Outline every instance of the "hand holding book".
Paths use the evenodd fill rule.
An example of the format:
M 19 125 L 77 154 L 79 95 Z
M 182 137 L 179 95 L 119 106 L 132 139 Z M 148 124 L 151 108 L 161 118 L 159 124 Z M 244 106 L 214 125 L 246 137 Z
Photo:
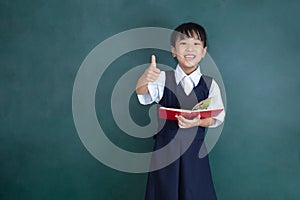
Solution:
M 178 121 L 178 126 L 181 128 L 189 128 L 199 126 L 203 127 L 207 127 L 213 125 L 215 123 L 215 119 L 211 118 L 207 118 L 203 119 L 200 118 L 200 115 L 197 116 L 192 119 L 188 119 L 182 116 L 179 116 L 175 115 Z
M 218 115 L 223 109 L 224 108 L 211 109 L 207 109 L 209 106 L 211 102 L 212 98 L 208 98 L 200 102 L 194 106 L 192 110 L 180 109 L 172 108 L 160 107 L 159 110 L 159 117 L 164 119 L 173 120 L 177 120 L 177 117 L 175 116 L 182 116 L 187 119 L 192 119 L 200 115 L 201 120 L 202 119 L 206 118 L 210 118 Z

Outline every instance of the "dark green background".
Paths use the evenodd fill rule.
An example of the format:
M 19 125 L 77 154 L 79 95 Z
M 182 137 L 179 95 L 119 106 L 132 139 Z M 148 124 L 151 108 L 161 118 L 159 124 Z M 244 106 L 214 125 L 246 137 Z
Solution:
M 114 0 L 107 1 L 85 0 L 50 1 L 46 0 L 16 1 L 0 0 L 0 126 L 0 199 L 122 199 L 138 200 L 143 199 L 146 181 L 146 174 L 129 174 L 106 167 L 90 155 L 81 142 L 75 128 L 72 115 L 72 89 L 76 74 L 83 60 L 96 45 L 113 35 L 132 28 L 151 26 L 163 27 L 172 29 L 183 22 L 192 21 L 202 24 L 207 30 L 209 38 L 209 52 L 219 68 L 225 84 L 227 97 L 227 116 L 222 135 L 210 155 L 213 176 L 218 197 L 222 200 L 264 199 L 277 200 L 300 199 L 300 127 L 299 123 L 300 77 L 300 31 L 299 20 L 300 0 L 202 0 L 186 1 L 148 0 L 144 1 Z M 116 61 L 101 80 L 102 84 L 97 90 L 96 103 L 101 98 L 108 103 L 113 85 L 118 78 L 136 64 L 142 64 L 150 61 L 150 51 L 132 53 Z M 115 126 L 108 105 L 97 103 L 97 116 L 103 120 L 105 129 L 113 141 L 124 148 L 129 147 L 137 152 L 151 149 L 152 139 L 125 140 L 126 136 Z M 147 119 L 140 120 L 138 109 L 142 109 L 141 116 L 148 111 L 136 104 L 136 99 L 133 95 L 131 103 L 132 112 L 138 124 L 147 124 Z

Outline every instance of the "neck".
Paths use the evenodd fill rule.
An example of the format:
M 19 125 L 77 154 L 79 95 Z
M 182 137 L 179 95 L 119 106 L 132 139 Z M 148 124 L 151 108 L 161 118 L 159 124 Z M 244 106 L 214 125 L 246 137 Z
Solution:
M 191 67 L 181 67 L 181 68 L 186 75 L 189 75 L 195 71 L 198 67 L 199 66 L 195 66 Z

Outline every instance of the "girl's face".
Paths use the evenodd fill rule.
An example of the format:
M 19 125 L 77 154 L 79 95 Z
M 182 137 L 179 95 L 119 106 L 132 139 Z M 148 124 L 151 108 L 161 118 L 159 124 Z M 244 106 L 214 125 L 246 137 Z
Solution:
M 179 38 L 176 42 L 174 47 L 172 46 L 171 48 L 173 56 L 177 58 L 178 62 L 178 63 L 185 73 L 188 74 L 192 73 L 198 66 L 198 64 L 204 56 L 205 56 L 207 47 L 203 48 L 203 42 L 200 40 L 196 38 L 192 37 L 186 37 L 182 39 Z

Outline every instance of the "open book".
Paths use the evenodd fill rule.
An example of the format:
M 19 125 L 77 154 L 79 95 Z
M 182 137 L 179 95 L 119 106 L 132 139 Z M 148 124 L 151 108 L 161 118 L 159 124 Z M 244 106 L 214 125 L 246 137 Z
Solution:
M 209 106 L 211 102 L 211 97 L 200 102 L 194 106 L 192 110 L 180 109 L 174 108 L 160 107 L 159 110 L 159 118 L 161 118 L 171 120 L 177 120 L 176 115 L 180 115 L 186 118 L 191 119 L 199 115 L 200 115 L 200 118 L 208 118 L 217 116 L 222 110 L 223 112 L 223 108 L 212 109 L 208 109 L 208 105 Z

